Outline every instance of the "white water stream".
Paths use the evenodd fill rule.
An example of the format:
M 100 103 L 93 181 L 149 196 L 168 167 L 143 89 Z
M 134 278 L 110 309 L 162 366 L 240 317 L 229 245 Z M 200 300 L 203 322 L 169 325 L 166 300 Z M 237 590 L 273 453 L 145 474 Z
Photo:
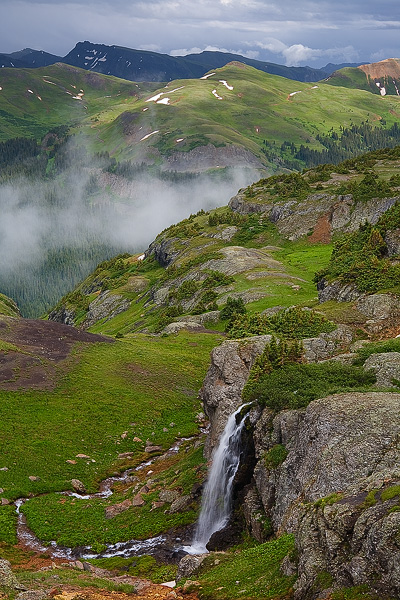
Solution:
M 206 546 L 212 535 L 227 525 L 232 510 L 232 494 L 233 482 L 240 462 L 241 444 L 241 435 L 247 413 L 237 422 L 237 416 L 247 404 L 243 404 L 229 418 L 221 436 L 220 441 L 213 454 L 212 463 L 203 493 L 201 510 L 195 532 L 193 541 L 191 546 L 184 547 L 184 550 L 190 554 L 199 554 L 208 552 Z

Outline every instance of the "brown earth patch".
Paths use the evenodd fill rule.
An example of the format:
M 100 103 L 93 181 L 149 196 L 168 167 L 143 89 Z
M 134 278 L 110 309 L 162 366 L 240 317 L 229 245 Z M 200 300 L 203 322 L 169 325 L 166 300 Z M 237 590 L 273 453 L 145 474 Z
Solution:
M 329 243 L 331 240 L 331 231 L 330 214 L 324 214 L 318 218 L 318 220 L 315 226 L 312 235 L 308 238 L 311 243 L 321 242 L 319 243 Z
M 386 76 L 396 78 L 400 78 L 400 60 L 395 58 L 390 58 L 375 63 L 360 65 L 358 68 L 364 72 L 368 76 L 372 78 L 380 78 Z
M 74 345 L 78 343 L 114 342 L 112 338 L 80 331 L 70 326 L 55 322 L 29 319 L 22 319 L 0 316 L 0 339 L 13 344 L 19 350 L 10 350 L 0 351 L 0 388 L 8 390 L 14 390 L 22 388 L 50 390 L 54 388 L 57 378 L 57 365 L 68 357 Z

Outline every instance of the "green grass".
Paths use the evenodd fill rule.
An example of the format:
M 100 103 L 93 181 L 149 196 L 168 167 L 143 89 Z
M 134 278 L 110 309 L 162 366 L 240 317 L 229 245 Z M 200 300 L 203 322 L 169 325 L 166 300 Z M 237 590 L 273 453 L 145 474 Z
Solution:
M 251 548 L 223 554 L 213 555 L 208 560 L 207 570 L 196 576 L 200 583 L 199 594 L 201 599 L 218 600 L 233 600 L 237 598 L 252 600 L 256 598 L 279 600 L 291 597 L 295 576 L 288 577 L 281 574 L 280 565 L 284 557 L 294 549 L 294 537 L 290 535 L 282 535 L 280 538 Z
M 58 387 L 52 392 L 19 391 L 15 392 L 0 391 L 0 443 L 1 467 L 7 466 L 9 471 L 0 471 L 0 485 L 4 490 L 3 496 L 10 499 L 33 494 L 44 494 L 72 488 L 70 482 L 72 478 L 81 479 L 89 491 L 95 491 L 100 480 L 112 470 L 126 468 L 126 462 L 116 460 L 119 453 L 130 451 L 135 453 L 133 464 L 145 458 L 143 453 L 146 439 L 151 440 L 167 449 L 177 437 L 191 435 L 199 431 L 194 416 L 201 409 L 197 394 L 209 363 L 209 352 L 221 339 L 216 335 L 187 333 L 168 338 L 141 336 L 109 344 L 96 344 L 88 348 L 77 348 L 72 358 L 69 372 L 61 377 Z M 53 495 L 36 498 L 29 510 L 31 520 L 35 518 L 45 526 L 43 515 L 47 505 L 55 505 L 60 498 Z M 89 455 L 94 461 L 75 458 L 78 453 Z M 182 487 L 189 486 L 182 473 Z M 66 520 L 63 525 L 68 531 L 72 527 Z M 29 481 L 31 475 L 39 477 L 39 481 Z M 77 460 L 75 465 L 68 464 L 66 460 Z M 132 441 L 137 435 L 143 442 Z M 127 432 L 126 439 L 120 436 Z

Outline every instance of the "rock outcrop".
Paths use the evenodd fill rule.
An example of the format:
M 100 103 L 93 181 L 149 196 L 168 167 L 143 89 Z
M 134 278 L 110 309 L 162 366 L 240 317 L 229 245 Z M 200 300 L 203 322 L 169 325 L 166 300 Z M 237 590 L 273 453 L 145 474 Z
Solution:
M 344 393 L 313 401 L 305 409 L 285 410 L 277 414 L 270 409 L 252 409 L 246 435 L 252 437 L 256 461 L 246 465 L 253 473 L 237 496 L 248 531 L 259 541 L 264 541 L 272 533 L 290 532 L 295 534 L 298 557 L 296 565 L 298 576 L 294 596 L 298 600 L 313 600 L 328 596 L 328 589 L 365 585 L 380 597 L 400 597 L 400 464 L 400 393 L 378 392 Z M 229 415 L 242 404 L 241 396 L 250 368 L 269 340 L 269 336 L 260 336 L 240 341 L 227 341 L 213 351 L 211 365 L 202 389 L 203 406 L 212 423 L 205 456 L 210 456 Z M 334 353 L 352 340 L 346 327 L 305 342 L 305 347 L 323 350 L 307 358 L 312 361 L 325 358 L 324 354 Z M 396 376 L 400 363 L 397 352 L 371 356 L 365 367 L 374 369 L 382 385 L 390 385 L 389 380 Z M 281 461 L 268 461 L 269 452 L 276 448 L 281 449 Z

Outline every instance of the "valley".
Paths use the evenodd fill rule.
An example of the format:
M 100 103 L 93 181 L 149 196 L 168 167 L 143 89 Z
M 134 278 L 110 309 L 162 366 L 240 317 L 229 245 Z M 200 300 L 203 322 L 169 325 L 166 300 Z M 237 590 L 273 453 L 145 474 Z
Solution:
M 0 311 L 0 597 L 22 600 L 93 600 L 136 597 L 199 600 L 289 600 L 393 600 L 399 595 L 399 419 L 400 341 L 399 266 L 400 196 L 397 97 L 331 85 L 295 82 L 234 62 L 199 78 L 174 81 L 165 85 L 125 81 L 61 64 L 35 69 L 2 69 L 0 100 L 4 118 L 0 198 L 4 215 Z M 210 467 L 228 420 L 236 412 L 238 462 L 232 472 L 229 517 L 217 531 L 206 531 L 199 556 L 190 550 Z M 40 273 L 21 315 L 7 288 L 27 289 Z M 343 161 L 322 164 L 323 151 L 333 152 L 350 139 Z M 318 154 L 298 153 L 303 144 Z M 33 137 L 35 143 L 8 140 Z

